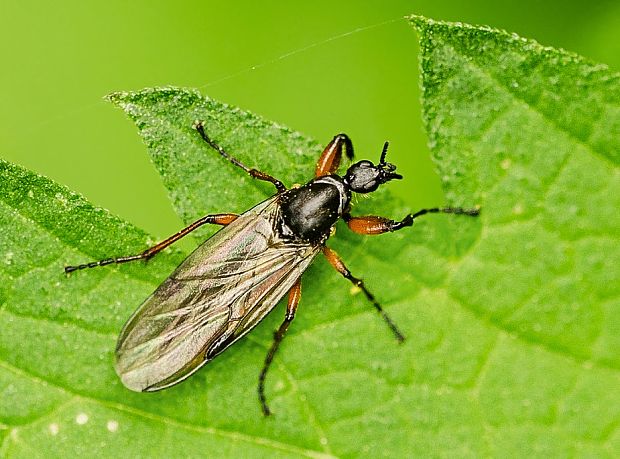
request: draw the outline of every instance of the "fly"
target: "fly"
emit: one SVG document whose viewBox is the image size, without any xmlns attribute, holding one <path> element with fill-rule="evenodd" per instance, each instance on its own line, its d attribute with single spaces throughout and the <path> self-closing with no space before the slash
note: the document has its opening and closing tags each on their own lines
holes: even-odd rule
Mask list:
<svg viewBox="0 0 620 459">
<path fill-rule="evenodd" d="M 274 357 L 295 315 L 301 296 L 301 276 L 320 252 L 340 274 L 361 290 L 383 319 L 399 342 L 404 341 L 404 336 L 360 278 L 353 276 L 340 257 L 326 243 L 337 221 L 342 218 L 351 230 L 358 234 L 373 235 L 396 231 L 411 226 L 416 218 L 429 213 L 447 213 L 477 216 L 480 210 L 451 207 L 422 209 L 397 221 L 379 216 L 351 216 L 350 209 L 352 193 L 371 193 L 388 181 L 402 178 L 394 165 L 385 161 L 389 142 L 384 144 L 378 165 L 366 160 L 353 163 L 342 177 L 336 173 L 344 151 L 349 159 L 353 158 L 352 142 L 346 134 L 339 134 L 327 145 L 317 163 L 314 178 L 302 186 L 287 189 L 281 181 L 261 171 L 248 167 L 227 152 L 206 134 L 203 122 L 195 122 L 194 127 L 205 142 L 222 156 L 254 178 L 272 183 L 276 189 L 276 194 L 240 215 L 228 213 L 207 215 L 165 240 L 137 255 L 111 258 L 65 268 L 66 274 L 81 269 L 148 259 L 202 225 L 213 224 L 225 227 L 201 245 L 146 299 L 125 324 L 118 339 L 115 354 L 115 369 L 123 384 L 130 390 L 141 392 L 157 391 L 175 385 L 188 377 L 254 328 L 288 292 L 288 300 L 285 317 L 275 334 L 258 378 L 258 396 L 264 416 L 271 414 L 265 396 L 265 378 Z"/>
</svg>

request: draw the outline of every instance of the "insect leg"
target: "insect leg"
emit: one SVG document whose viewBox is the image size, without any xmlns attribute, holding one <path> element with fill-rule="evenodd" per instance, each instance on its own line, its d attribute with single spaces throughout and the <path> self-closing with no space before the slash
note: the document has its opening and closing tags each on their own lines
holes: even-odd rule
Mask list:
<svg viewBox="0 0 620 459">
<path fill-rule="evenodd" d="M 211 214 L 203 217 L 161 242 L 136 255 L 110 258 L 84 264 L 64 267 L 65 273 L 70 273 L 77 270 L 112 264 L 119 264 L 142 259 L 148 259 L 204 224 L 215 224 L 224 226 L 230 223 L 239 216 L 235 214 Z"/>
<path fill-rule="evenodd" d="M 440 213 L 461 214 L 471 216 L 478 216 L 480 212 L 479 208 L 466 209 L 458 207 L 444 207 L 442 208 L 435 208 L 423 209 L 413 214 L 407 215 L 403 220 L 395 221 L 384 217 L 372 216 L 365 216 L 353 217 L 349 215 L 344 215 L 343 217 L 350 229 L 358 234 L 373 235 L 396 231 L 408 226 L 412 226 L 413 222 L 416 218 L 429 213 Z"/>
<path fill-rule="evenodd" d="M 377 301 L 374 296 L 365 286 L 362 280 L 353 276 L 337 253 L 333 250 L 327 247 L 323 247 L 323 253 L 329 262 L 336 270 L 357 287 L 361 289 L 367 298 L 373 305 L 390 328 L 399 342 L 403 342 L 405 338 L 392 320 L 383 309 L 381 305 Z"/>
<path fill-rule="evenodd" d="M 286 191 L 286 188 L 282 182 L 270 175 L 253 168 L 250 168 L 235 158 L 227 152 L 207 135 L 204 129 L 204 124 L 201 120 L 194 123 L 194 128 L 198 131 L 204 141 L 214 149 L 222 156 L 236 166 L 242 169 L 252 177 L 261 180 L 271 182 L 276 188 L 279 193 Z"/>
<path fill-rule="evenodd" d="M 345 153 L 349 159 L 353 159 L 353 147 L 350 139 L 346 134 L 342 133 L 335 136 L 329 144 L 325 148 L 317 163 L 315 171 L 315 177 L 319 177 L 335 173 L 339 166 L 344 145 Z"/>
<path fill-rule="evenodd" d="M 289 296 L 286 314 L 284 320 L 274 335 L 274 340 L 265 359 L 263 366 L 259 376 L 258 393 L 259 399 L 264 416 L 272 414 L 267 404 L 264 389 L 265 378 L 269 368 L 283 338 L 290 324 L 294 318 L 301 295 L 301 279 L 300 277 L 289 291 Z"/>
</svg>

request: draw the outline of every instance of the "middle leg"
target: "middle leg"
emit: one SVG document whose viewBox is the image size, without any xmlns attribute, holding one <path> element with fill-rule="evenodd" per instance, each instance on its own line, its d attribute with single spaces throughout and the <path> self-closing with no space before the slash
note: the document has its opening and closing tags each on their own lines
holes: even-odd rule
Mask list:
<svg viewBox="0 0 620 459">
<path fill-rule="evenodd" d="M 390 328 L 399 342 L 403 342 L 405 338 L 395 324 L 375 298 L 373 294 L 366 288 L 364 282 L 360 279 L 353 276 L 342 260 L 335 251 L 325 246 L 322 250 L 329 263 L 341 274 L 354 285 L 362 290 L 365 295 L 379 313 Z"/>
</svg>

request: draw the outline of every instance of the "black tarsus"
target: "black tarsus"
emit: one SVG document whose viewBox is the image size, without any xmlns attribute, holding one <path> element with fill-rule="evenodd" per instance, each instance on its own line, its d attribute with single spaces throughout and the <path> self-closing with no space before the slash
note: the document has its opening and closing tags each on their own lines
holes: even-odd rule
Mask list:
<svg viewBox="0 0 620 459">
<path fill-rule="evenodd" d="M 279 347 L 294 317 L 294 315 L 290 317 L 287 316 L 278 329 L 274 334 L 274 340 L 265 359 L 263 366 L 259 375 L 258 394 L 262 411 L 265 416 L 271 415 L 271 411 L 267 404 L 265 393 L 265 381 L 268 370 Z"/>
<path fill-rule="evenodd" d="M 211 139 L 206 133 L 203 121 L 196 121 L 194 124 L 194 128 L 198 131 L 204 141 L 214 149 L 222 156 L 236 166 L 240 168 L 250 175 L 250 176 L 259 180 L 267 181 L 273 184 L 279 193 L 283 193 L 287 189 L 281 181 L 268 174 L 253 168 L 247 166 L 224 150 L 221 146 Z"/>
<path fill-rule="evenodd" d="M 440 213 L 459 214 L 471 216 L 478 216 L 480 213 L 480 207 L 468 208 L 469 209 L 458 207 L 443 207 L 441 208 L 432 208 L 422 209 L 415 213 L 410 215 L 412 220 L 422 215 L 430 213 Z"/>
<path fill-rule="evenodd" d="M 145 250 L 143 253 L 136 255 L 124 257 L 117 257 L 109 258 L 94 262 L 91 262 L 83 264 L 70 266 L 65 266 L 64 270 L 66 274 L 79 270 L 96 267 L 109 265 L 110 264 L 120 264 L 132 261 L 143 259 L 148 259 L 151 255 L 147 255 Z"/>
<path fill-rule="evenodd" d="M 408 226 L 412 226 L 415 219 L 420 216 L 432 213 L 442 213 L 472 216 L 478 216 L 480 213 L 480 207 L 468 208 L 469 209 L 458 207 L 444 207 L 442 208 L 428 208 L 422 209 L 413 214 L 408 215 L 400 221 L 393 221 L 390 231 L 396 231 Z"/>
<path fill-rule="evenodd" d="M 323 252 L 330 263 L 340 274 L 354 285 L 362 290 L 366 297 L 373 305 L 392 331 L 398 342 L 403 342 L 405 337 L 379 303 L 374 296 L 366 287 L 362 279 L 353 276 L 342 260 L 335 251 L 325 246 L 323 248 Z"/>
<path fill-rule="evenodd" d="M 343 276 L 351 282 L 357 287 L 360 288 L 365 295 L 368 300 L 372 303 L 375 308 L 379 313 L 387 324 L 393 333 L 398 342 L 401 343 L 405 341 L 405 337 L 402 333 L 398 328 L 389 315 L 385 312 L 383 308 L 378 302 L 374 296 L 366 287 L 362 279 L 354 277 L 347 269 L 348 274 L 343 274 Z"/>
<path fill-rule="evenodd" d="M 274 334 L 274 340 L 265 359 L 263 366 L 259 375 L 258 394 L 262 411 L 265 416 L 269 416 L 271 412 L 267 404 L 265 393 L 265 378 L 275 355 L 290 325 L 294 318 L 301 296 L 301 279 L 300 277 L 289 291 L 289 296 L 285 318 L 281 325 Z"/>
</svg>

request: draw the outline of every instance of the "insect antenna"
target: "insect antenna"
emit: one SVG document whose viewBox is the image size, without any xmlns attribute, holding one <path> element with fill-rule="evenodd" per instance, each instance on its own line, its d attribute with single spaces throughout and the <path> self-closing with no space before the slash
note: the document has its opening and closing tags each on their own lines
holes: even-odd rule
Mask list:
<svg viewBox="0 0 620 459">
<path fill-rule="evenodd" d="M 383 148 L 381 153 L 380 160 L 379 164 L 381 165 L 385 164 L 385 159 L 389 145 L 389 141 L 385 141 Z"/>
</svg>

